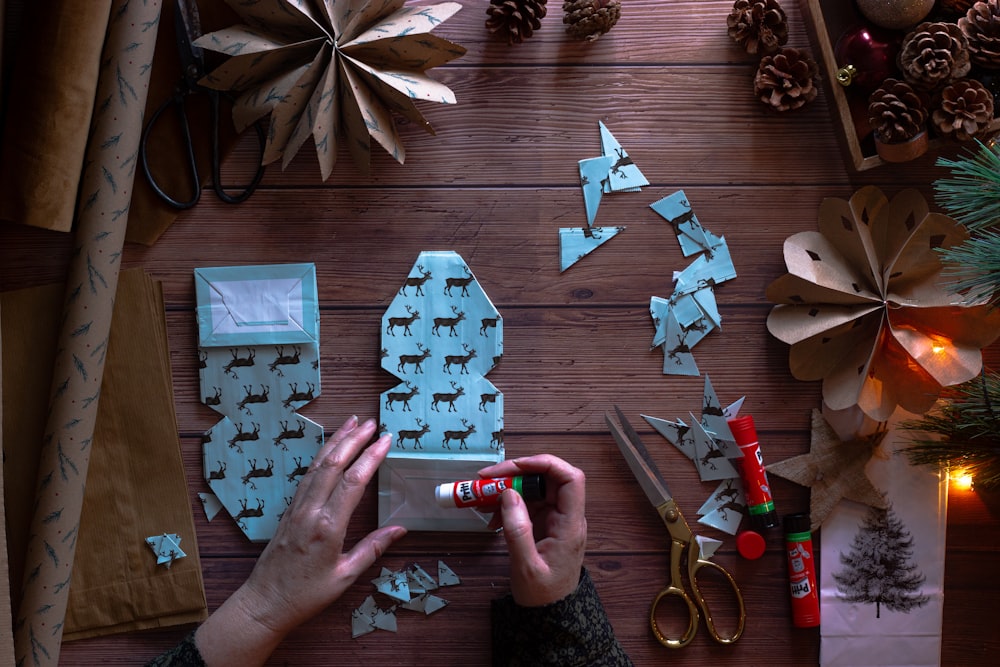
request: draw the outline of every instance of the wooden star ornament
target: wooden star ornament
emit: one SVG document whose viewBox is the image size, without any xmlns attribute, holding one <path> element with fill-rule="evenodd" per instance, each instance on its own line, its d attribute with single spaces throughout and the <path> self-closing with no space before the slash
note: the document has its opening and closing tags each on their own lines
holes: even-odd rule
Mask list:
<svg viewBox="0 0 1000 667">
<path fill-rule="evenodd" d="M 813 408 L 810 452 L 768 465 L 766 469 L 770 473 L 811 488 L 810 501 L 811 529 L 816 531 L 842 498 L 883 509 L 889 507 L 885 497 L 872 483 L 865 472 L 865 467 L 885 435 L 884 431 L 843 442 L 819 411 Z"/>
</svg>

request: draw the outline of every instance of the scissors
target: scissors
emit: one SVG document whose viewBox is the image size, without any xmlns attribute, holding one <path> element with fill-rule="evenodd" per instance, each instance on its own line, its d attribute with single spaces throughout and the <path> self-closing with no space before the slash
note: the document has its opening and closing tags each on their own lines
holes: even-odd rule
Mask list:
<svg viewBox="0 0 1000 667">
<path fill-rule="evenodd" d="M 606 422 L 625 459 L 639 484 L 667 527 L 671 539 L 670 562 L 670 583 L 655 596 L 649 615 L 651 628 L 658 641 L 669 648 L 681 648 L 691 642 L 697 630 L 699 618 L 703 613 L 708 631 L 714 640 L 723 644 L 730 644 L 738 640 L 744 630 L 746 614 L 743 598 L 734 578 L 726 569 L 711 561 L 700 557 L 700 551 L 693 534 L 639 436 L 617 405 L 615 411 L 621 426 L 616 423 L 610 413 L 605 413 Z M 739 611 L 738 624 L 732 635 L 722 635 L 716 628 L 710 609 L 698 585 L 698 573 L 704 568 L 715 570 L 724 577 L 735 596 Z M 689 620 L 687 628 L 679 638 L 667 637 L 658 627 L 656 610 L 663 600 L 672 596 L 681 597 L 688 610 Z M 686 575 L 691 587 L 690 593 L 685 589 L 682 577 L 682 559 L 686 548 Z"/>
<path fill-rule="evenodd" d="M 141 163 L 148 181 L 158 196 L 171 206 L 181 210 L 191 208 L 199 201 L 201 194 L 201 179 L 198 171 L 187 114 L 185 100 L 188 96 L 198 93 L 207 95 L 210 103 L 211 141 L 211 164 L 214 190 L 219 199 L 227 203 L 235 204 L 243 202 L 252 195 L 263 175 L 263 164 L 259 160 L 257 171 L 251 182 L 235 194 L 231 195 L 222 188 L 220 176 L 220 165 L 221 159 L 219 141 L 220 103 L 220 92 L 201 86 L 198 82 L 206 73 L 204 53 L 194 42 L 201 34 L 200 17 L 196 3 L 192 0 L 177 0 L 175 7 L 176 40 L 182 71 L 181 79 L 174 92 L 152 115 L 143 132 L 140 145 Z M 180 122 L 183 139 L 187 154 L 187 174 L 193 194 L 188 200 L 175 199 L 162 188 L 151 172 L 148 161 L 148 141 L 152 130 L 163 113 L 170 107 L 176 107 Z M 266 140 L 264 131 L 259 123 L 255 123 L 262 158 Z"/>
</svg>

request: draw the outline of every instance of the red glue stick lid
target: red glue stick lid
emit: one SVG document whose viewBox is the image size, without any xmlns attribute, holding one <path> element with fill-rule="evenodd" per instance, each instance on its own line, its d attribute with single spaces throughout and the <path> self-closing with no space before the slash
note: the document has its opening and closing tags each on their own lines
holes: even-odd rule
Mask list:
<svg viewBox="0 0 1000 667">
<path fill-rule="evenodd" d="M 750 530 L 740 531 L 736 538 L 737 549 L 741 556 L 752 561 L 759 558 L 765 553 L 766 545 L 764 538 L 757 532 Z"/>
<path fill-rule="evenodd" d="M 727 423 L 737 443 L 743 445 L 747 445 L 758 441 L 754 420 L 752 416 L 747 415 L 728 420 Z"/>
</svg>

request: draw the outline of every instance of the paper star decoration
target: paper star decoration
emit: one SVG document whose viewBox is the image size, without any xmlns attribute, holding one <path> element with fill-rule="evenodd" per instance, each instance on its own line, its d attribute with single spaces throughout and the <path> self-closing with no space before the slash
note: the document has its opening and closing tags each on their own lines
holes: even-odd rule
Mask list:
<svg viewBox="0 0 1000 667">
<path fill-rule="evenodd" d="M 232 56 L 222 65 L 210 73 L 199 83 L 213 89 L 238 92 L 232 114 L 238 132 L 269 114 L 271 118 L 263 161 L 265 165 L 281 158 L 284 169 L 309 135 L 313 136 L 324 182 L 331 175 L 337 158 L 338 139 L 342 137 L 359 171 L 369 174 L 372 138 L 401 164 L 406 155 L 396 128 L 394 111 L 432 134 L 434 130 L 412 102 L 417 99 L 454 105 L 456 98 L 448 87 L 430 78 L 425 71 L 464 55 L 466 48 L 430 34 L 431 30 L 462 8 L 457 2 L 404 7 L 405 0 L 327 0 L 312 2 L 305 0 L 225 0 L 244 22 L 200 37 L 195 46 Z"/>
<path fill-rule="evenodd" d="M 813 409 L 810 453 L 779 461 L 766 466 L 767 472 L 811 488 L 810 503 L 811 529 L 816 532 L 842 498 L 882 509 L 889 507 L 886 498 L 872 483 L 865 473 L 865 467 L 887 431 L 881 431 L 869 436 L 859 437 L 846 442 L 842 441 L 817 408 Z"/>
<path fill-rule="evenodd" d="M 378 577 L 371 580 L 377 592 L 391 600 L 390 606 L 382 609 L 373 596 L 369 595 L 360 606 L 352 611 L 352 639 L 380 629 L 394 632 L 398 629 L 395 612 L 396 608 L 419 612 L 428 616 L 448 605 L 448 601 L 430 592 L 442 587 L 458 585 L 460 581 L 457 575 L 442 561 L 438 561 L 438 581 L 417 563 L 403 570 L 393 571 L 383 567 Z"/>
<path fill-rule="evenodd" d="M 735 535 L 747 511 L 743 486 L 733 460 L 743 456 L 728 425 L 728 420 L 737 417 L 745 398 L 741 398 L 723 409 L 709 378 L 706 374 L 702 400 L 702 406 L 700 419 L 689 412 L 690 425 L 681 420 L 671 421 L 646 415 L 641 415 L 656 431 L 662 435 L 693 463 L 702 481 L 719 481 L 718 486 L 698 510 L 699 522 L 716 528 L 731 535 Z"/>
<path fill-rule="evenodd" d="M 181 539 L 178 535 L 164 533 L 146 538 L 146 542 L 150 547 L 157 558 L 156 565 L 164 565 L 169 569 L 174 560 L 187 556 L 179 546 Z"/>
</svg>

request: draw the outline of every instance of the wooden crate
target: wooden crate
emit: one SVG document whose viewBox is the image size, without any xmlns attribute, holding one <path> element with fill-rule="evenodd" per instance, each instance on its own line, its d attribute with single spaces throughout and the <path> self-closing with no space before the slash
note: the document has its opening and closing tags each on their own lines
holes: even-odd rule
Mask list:
<svg viewBox="0 0 1000 667">
<path fill-rule="evenodd" d="M 852 93 L 837 82 L 836 73 L 839 68 L 834 55 L 834 47 L 839 37 L 849 28 L 863 21 L 852 2 L 843 0 L 804 0 L 802 4 L 803 16 L 813 44 L 818 52 L 815 57 L 819 65 L 825 91 L 832 105 L 832 115 L 848 166 L 859 172 L 886 164 L 877 154 L 867 123 L 867 98 Z M 950 148 L 952 153 L 958 146 L 957 142 L 940 139 L 931 139 L 928 152 L 932 154 Z M 991 134 L 1000 130 L 1000 120 L 994 119 L 990 128 Z"/>
</svg>

